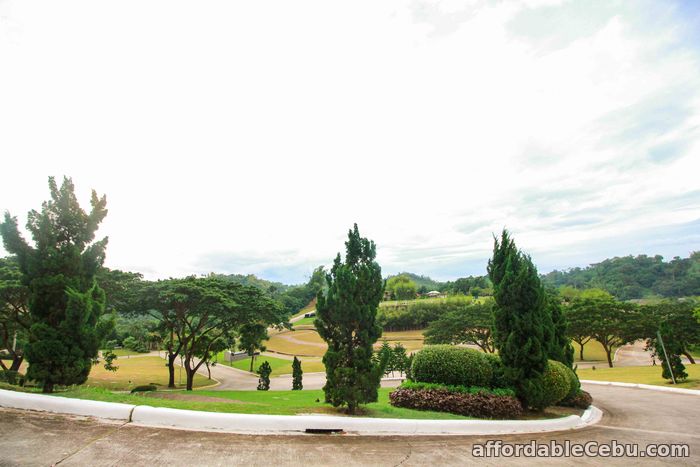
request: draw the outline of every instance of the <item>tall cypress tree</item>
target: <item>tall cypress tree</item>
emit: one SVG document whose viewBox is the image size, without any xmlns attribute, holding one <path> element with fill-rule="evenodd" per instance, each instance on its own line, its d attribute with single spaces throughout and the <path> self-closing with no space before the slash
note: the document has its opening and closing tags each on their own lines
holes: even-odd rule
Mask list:
<svg viewBox="0 0 700 467">
<path fill-rule="evenodd" d="M 546 308 L 546 313 L 551 319 L 551 324 L 552 336 L 549 343 L 549 359 L 561 362 L 571 368 L 573 368 L 574 354 L 574 350 L 570 339 L 567 334 L 567 321 L 561 307 L 561 303 L 556 293 L 547 291 L 545 296 Z"/>
<path fill-rule="evenodd" d="M 547 339 L 547 326 L 551 326 L 551 317 L 547 315 L 543 289 L 535 267 L 530 258 L 518 251 L 508 232 L 504 228 L 500 241 L 495 237 L 493 258 L 488 262 L 488 274 L 494 286 L 494 297 L 496 304 L 494 308 L 494 341 L 505 367 L 505 375 L 515 384 L 519 397 L 528 405 L 542 399 L 540 379 L 546 369 L 549 346 Z"/>
<path fill-rule="evenodd" d="M 29 310 L 32 320 L 26 352 L 28 364 L 27 377 L 41 383 L 44 392 L 52 392 L 55 385 L 83 384 L 87 379 L 93 359 L 97 357 L 99 343 L 108 331 L 111 323 L 99 319 L 104 310 L 104 294 L 95 283 L 94 275 L 104 261 L 107 238 L 93 242 L 99 225 L 106 215 L 106 199 L 92 192 L 91 210 L 88 214 L 79 206 L 71 179 L 65 178 L 59 190 L 54 178 L 49 177 L 51 199 L 43 203 L 40 213 L 34 210 L 29 212 L 27 227 L 34 240 L 34 246 L 30 246 L 18 231 L 17 219 L 6 213 L 0 229 L 6 251 L 16 256 L 23 278 L 23 283 L 29 288 Z"/>
<path fill-rule="evenodd" d="M 295 356 L 293 360 L 292 367 L 292 373 L 293 381 L 292 390 L 302 390 L 303 388 L 302 378 L 303 372 L 300 360 Z"/>
<path fill-rule="evenodd" d="M 328 349 L 322 360 L 326 368 L 325 401 L 336 407 L 346 405 L 349 413 L 354 413 L 359 404 L 376 402 L 383 368 L 372 360 L 373 345 L 383 333 L 376 321 L 376 312 L 383 295 L 384 285 L 381 275 L 381 267 L 375 262 L 376 248 L 374 242 L 361 237 L 355 223 L 353 230 L 349 231 L 344 263 L 339 253 L 327 278 L 328 290 L 326 294 L 318 293 L 316 328 L 328 345 Z"/>
</svg>

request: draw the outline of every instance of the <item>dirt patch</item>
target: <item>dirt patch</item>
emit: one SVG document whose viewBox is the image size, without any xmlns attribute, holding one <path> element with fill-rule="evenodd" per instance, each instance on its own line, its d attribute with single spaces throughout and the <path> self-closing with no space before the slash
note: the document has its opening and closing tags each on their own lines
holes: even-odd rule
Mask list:
<svg viewBox="0 0 700 467">
<path fill-rule="evenodd" d="M 205 396 L 194 394 L 187 394 L 172 392 L 152 392 L 148 393 L 148 397 L 152 397 L 164 399 L 177 400 L 182 400 L 196 402 L 211 402 L 224 403 L 248 405 L 269 406 L 269 404 L 258 403 L 254 402 L 249 402 L 233 399 L 209 396 Z"/>
</svg>

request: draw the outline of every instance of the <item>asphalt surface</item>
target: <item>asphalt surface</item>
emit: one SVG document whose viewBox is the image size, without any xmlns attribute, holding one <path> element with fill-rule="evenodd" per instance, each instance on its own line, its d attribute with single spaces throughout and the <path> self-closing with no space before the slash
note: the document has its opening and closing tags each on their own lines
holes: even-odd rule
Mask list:
<svg viewBox="0 0 700 467">
<path fill-rule="evenodd" d="M 381 437 L 345 435 L 286 435 L 280 436 L 244 435 L 151 428 L 125 424 L 106 423 L 94 419 L 0 409 L 0 466 L 31 465 L 149 466 L 154 465 L 305 465 L 470 465 L 478 463 L 488 465 L 518 465 L 625 464 L 662 465 L 670 462 L 681 465 L 700 465 L 700 399 L 696 396 L 672 394 L 639 389 L 587 386 L 595 399 L 595 404 L 605 412 L 600 424 L 585 429 L 549 434 L 477 437 L 471 436 L 434 436 L 428 437 L 400 436 Z M 558 442 L 584 443 L 588 441 L 630 443 L 638 443 L 642 449 L 649 444 L 684 443 L 689 446 L 690 457 L 686 458 L 522 458 L 474 458 L 471 452 L 475 443 L 484 443 L 490 440 L 527 443 L 533 440 L 541 443 Z"/>
</svg>

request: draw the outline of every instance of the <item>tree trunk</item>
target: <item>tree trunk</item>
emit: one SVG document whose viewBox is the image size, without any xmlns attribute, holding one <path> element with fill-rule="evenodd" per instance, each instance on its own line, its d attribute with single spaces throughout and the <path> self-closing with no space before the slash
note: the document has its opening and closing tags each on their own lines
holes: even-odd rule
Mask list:
<svg viewBox="0 0 700 467">
<path fill-rule="evenodd" d="M 211 372 L 209 362 L 207 362 L 209 361 L 205 362 L 208 374 L 208 379 L 211 380 Z"/>
<path fill-rule="evenodd" d="M 10 367 L 10 371 L 19 371 L 20 366 L 23 361 L 23 356 L 20 356 L 14 355 L 12 363 Z"/>
<path fill-rule="evenodd" d="M 184 364 L 186 372 L 186 390 L 188 391 L 192 391 L 193 389 L 193 385 L 194 375 L 196 371 L 192 369 L 191 364 L 191 360 L 188 358 L 186 358 Z"/>
<path fill-rule="evenodd" d="M 610 368 L 613 368 L 612 355 L 611 357 L 612 352 L 612 348 L 610 347 L 604 346 L 606 353 L 608 363 Z"/>
<path fill-rule="evenodd" d="M 170 354 L 169 352 L 168 357 L 169 380 L 168 387 L 171 388 L 175 388 L 175 372 L 174 363 L 177 357 L 177 354 Z"/>
<path fill-rule="evenodd" d="M 45 382 L 42 388 L 42 392 L 45 393 L 52 393 L 54 388 L 54 384 L 51 382 L 47 382 L 49 381 Z"/>
<path fill-rule="evenodd" d="M 251 354 L 250 370 L 248 370 L 252 373 L 253 372 L 254 360 L 255 357 L 254 354 Z"/>
<path fill-rule="evenodd" d="M 686 356 L 691 364 L 695 364 L 696 363 L 694 359 L 690 353 L 686 350 L 685 350 L 682 352 L 684 356 Z"/>
</svg>

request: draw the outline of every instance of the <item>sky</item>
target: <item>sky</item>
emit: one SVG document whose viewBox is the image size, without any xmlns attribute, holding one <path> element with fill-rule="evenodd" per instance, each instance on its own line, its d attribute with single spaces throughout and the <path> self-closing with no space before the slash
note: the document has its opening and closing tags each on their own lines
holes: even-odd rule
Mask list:
<svg viewBox="0 0 700 467">
<path fill-rule="evenodd" d="M 653 254 L 685 257 L 700 246 L 700 3 L 664 1 L 439 1 L 429 0 L 281 1 L 0 0 L 0 211 L 9 211 L 24 226 L 27 212 L 49 197 L 47 176 L 72 177 L 82 204 L 87 207 L 91 188 L 107 196 L 109 213 L 97 235 L 108 236 L 107 267 L 140 272 L 150 279 L 209 273 L 250 273 L 287 283 L 303 283 L 316 265 L 331 264 L 354 222 L 375 244 L 384 274 L 409 271 L 443 280 L 484 273 L 496 233 L 507 226 L 520 248 L 531 254 L 540 272 L 586 265 L 614 256 Z"/>
</svg>

